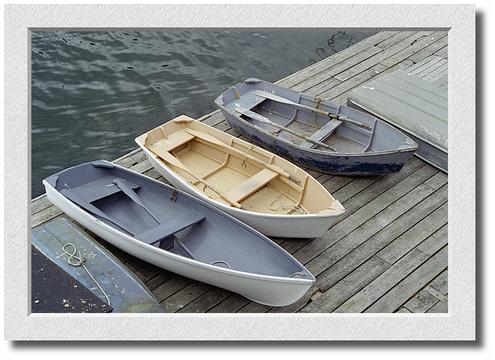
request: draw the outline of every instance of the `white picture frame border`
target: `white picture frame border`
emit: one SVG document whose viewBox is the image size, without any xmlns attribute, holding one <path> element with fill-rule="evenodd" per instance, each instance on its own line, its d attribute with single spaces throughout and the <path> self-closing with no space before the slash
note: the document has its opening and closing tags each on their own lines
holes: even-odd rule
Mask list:
<svg viewBox="0 0 495 360">
<path fill-rule="evenodd" d="M 9 340 L 476 340 L 475 185 L 475 5 L 6 5 L 5 10 L 5 235 L 4 248 L 5 270 L 5 338 Z M 169 28 L 217 28 L 227 28 L 311 28 L 448 29 L 449 82 L 449 179 L 449 314 L 145 314 L 30 314 L 30 184 L 31 180 L 30 89 L 30 30 L 48 29 Z"/>
</svg>

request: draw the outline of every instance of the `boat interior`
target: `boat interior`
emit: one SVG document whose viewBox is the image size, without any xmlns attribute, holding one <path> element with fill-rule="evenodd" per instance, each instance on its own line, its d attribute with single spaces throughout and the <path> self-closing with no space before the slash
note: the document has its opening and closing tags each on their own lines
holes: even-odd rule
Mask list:
<svg viewBox="0 0 495 360">
<path fill-rule="evenodd" d="M 312 278 L 304 268 L 274 246 L 269 240 L 247 228 L 234 223 L 232 219 L 224 216 L 221 212 L 210 208 L 189 197 L 184 196 L 171 187 L 153 182 L 142 176 L 116 167 L 105 161 L 96 161 L 65 170 L 48 178 L 48 182 L 65 197 L 86 211 L 111 226 L 132 236 L 138 240 L 176 254 L 209 264 L 230 269 L 274 276 Z"/>
<path fill-rule="evenodd" d="M 187 182 L 211 198 L 228 205 L 247 210 L 267 214 L 300 214 L 317 213 L 331 209 L 334 200 L 316 181 L 305 172 L 277 156 L 222 132 L 222 141 L 212 130 L 199 127 L 203 124 L 196 122 L 181 126 L 172 121 L 149 132 L 144 141 L 144 146 Z M 285 169 L 283 164 L 289 164 Z"/>
<path fill-rule="evenodd" d="M 245 121 L 272 134 L 276 137 L 287 141 L 298 146 L 303 149 L 315 149 L 324 151 L 353 154 L 379 152 L 377 151 L 389 150 L 393 146 L 400 146 L 403 139 L 392 138 L 383 124 L 373 117 L 345 106 L 339 106 L 317 98 L 285 89 L 286 96 L 274 95 L 283 91 L 279 87 L 266 89 L 259 85 L 250 86 L 243 83 L 239 88 L 235 88 L 225 93 L 222 100 L 225 107 Z M 336 116 L 332 118 L 311 109 L 321 110 Z M 383 135 L 387 135 L 390 139 L 385 139 Z M 306 106 L 301 107 L 296 104 Z"/>
</svg>

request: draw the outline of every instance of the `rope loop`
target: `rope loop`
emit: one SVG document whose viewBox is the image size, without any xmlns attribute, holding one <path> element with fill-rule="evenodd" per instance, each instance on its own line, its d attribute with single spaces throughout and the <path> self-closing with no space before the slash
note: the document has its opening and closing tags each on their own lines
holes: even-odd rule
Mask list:
<svg viewBox="0 0 495 360">
<path fill-rule="evenodd" d="M 57 257 L 61 257 L 64 254 L 68 256 L 67 263 L 72 266 L 76 267 L 80 267 L 82 266 L 92 280 L 104 296 L 106 300 L 108 305 L 111 306 L 111 303 L 109 297 L 102 287 L 98 282 L 93 276 L 85 265 L 87 258 L 83 257 L 80 252 L 74 244 L 70 243 L 65 243 L 62 248 L 63 253 Z M 72 247 L 73 252 L 67 248 Z M 76 257 L 76 253 L 78 254 Z"/>
</svg>

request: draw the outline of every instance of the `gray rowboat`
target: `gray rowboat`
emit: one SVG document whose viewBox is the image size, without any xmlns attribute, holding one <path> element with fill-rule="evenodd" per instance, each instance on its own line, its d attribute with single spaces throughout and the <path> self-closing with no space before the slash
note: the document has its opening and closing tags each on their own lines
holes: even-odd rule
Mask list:
<svg viewBox="0 0 495 360">
<path fill-rule="evenodd" d="M 252 300 L 266 305 L 279 306 L 289 305 L 302 297 L 315 281 L 314 276 L 292 256 L 265 236 L 236 219 L 205 202 L 172 187 L 145 176 L 105 161 L 97 161 L 79 165 L 59 172 L 44 180 L 48 200 L 88 229 L 113 245 L 134 256 L 170 271 L 238 293 Z"/>
<path fill-rule="evenodd" d="M 372 116 L 348 107 L 340 105 L 257 79 L 250 78 L 230 88 L 215 100 L 216 105 L 220 108 L 230 125 L 244 135 L 273 152 L 310 169 L 331 174 L 346 175 L 377 175 L 400 171 L 403 165 L 413 154 L 417 147 L 416 143 L 403 133 L 385 122 Z"/>
</svg>

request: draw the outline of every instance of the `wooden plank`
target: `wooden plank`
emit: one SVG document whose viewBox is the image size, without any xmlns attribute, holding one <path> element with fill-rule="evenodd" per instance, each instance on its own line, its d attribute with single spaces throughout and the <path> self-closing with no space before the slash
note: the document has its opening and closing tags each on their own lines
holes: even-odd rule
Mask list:
<svg viewBox="0 0 495 360">
<path fill-rule="evenodd" d="M 424 262 L 428 259 L 428 255 L 416 249 L 414 249 L 394 264 L 382 274 L 336 309 L 335 312 L 362 312 L 381 297 Z"/>
<path fill-rule="evenodd" d="M 214 127 L 218 124 L 225 121 L 225 117 L 223 115 L 220 110 L 217 110 L 210 114 L 210 116 L 203 120 L 201 121 L 204 123 L 210 126 Z"/>
<path fill-rule="evenodd" d="M 396 44 L 413 35 L 418 31 L 400 31 L 391 37 L 375 45 L 378 47 L 384 49 Z"/>
<path fill-rule="evenodd" d="M 272 307 L 253 302 L 249 302 L 249 303 L 236 312 L 241 313 L 264 313 L 270 310 L 271 308 Z"/>
<path fill-rule="evenodd" d="M 415 65 L 408 69 L 408 73 L 418 76 L 418 74 L 429 68 L 434 65 L 441 61 L 442 59 L 441 57 L 433 55 L 430 56 L 416 63 Z"/>
<path fill-rule="evenodd" d="M 430 44 L 419 51 L 410 56 L 409 59 L 415 62 L 418 62 L 427 57 L 433 54 L 438 51 L 438 50 L 447 46 L 448 46 L 448 36 L 446 35 L 440 38 L 435 42 Z"/>
<path fill-rule="evenodd" d="M 301 312 L 331 312 L 335 309 L 387 269 L 391 266 L 381 259 L 372 256 L 368 261 L 363 264 L 326 291 L 317 299 L 311 302 L 302 309 Z"/>
<path fill-rule="evenodd" d="M 381 64 L 376 64 L 376 65 L 361 72 L 350 78 L 338 85 L 333 87 L 330 89 L 321 93 L 314 93 L 309 89 L 308 93 L 319 97 L 328 99 L 332 99 L 344 93 L 374 77 L 382 73 L 387 70 L 387 67 Z"/>
<path fill-rule="evenodd" d="M 163 301 L 162 305 L 163 305 L 167 313 L 177 312 L 188 304 L 202 295 L 208 291 L 210 287 L 206 284 L 195 281 L 193 281 L 181 290 L 166 298 L 166 301 Z"/>
<path fill-rule="evenodd" d="M 376 255 L 391 264 L 396 262 L 401 257 L 431 235 L 433 234 L 447 223 L 447 218 L 448 204 L 445 203 L 428 216 L 414 226 L 380 251 Z M 428 236 L 424 236 L 424 234 L 428 234 Z"/>
<path fill-rule="evenodd" d="M 446 302 L 439 302 L 426 312 L 429 313 L 448 313 L 448 301 Z"/>
<path fill-rule="evenodd" d="M 327 90 L 331 87 L 341 82 L 341 79 L 331 79 L 331 78 L 356 65 L 370 57 L 384 50 L 374 46 L 371 46 L 349 58 L 330 67 L 319 73 L 315 76 L 309 77 L 292 87 L 295 90 L 304 92 L 311 88 L 315 91 L 322 92 Z"/>
<path fill-rule="evenodd" d="M 162 270 L 164 271 L 155 276 L 150 278 L 145 281 L 145 285 L 152 291 L 169 280 L 174 276 L 173 274 L 165 270 Z"/>
<path fill-rule="evenodd" d="M 405 56 L 405 51 L 411 52 L 416 49 L 419 51 L 423 46 L 421 42 L 416 40 L 422 39 L 425 37 L 434 36 L 434 32 L 430 31 L 419 31 L 399 42 L 383 50 L 379 53 L 369 58 L 355 66 L 333 77 L 344 82 L 358 74 L 381 63 L 386 67 L 392 66 L 409 56 Z M 402 53 L 402 58 L 396 55 Z M 414 45 L 410 45 L 416 41 L 417 41 Z M 388 61 L 387 64 L 383 62 Z M 389 59 L 393 58 L 393 60 L 389 60 Z"/>
<path fill-rule="evenodd" d="M 440 66 L 426 74 L 422 77 L 423 79 L 431 82 L 432 81 L 447 75 L 448 70 L 448 66 L 447 63 L 444 63 Z"/>
<path fill-rule="evenodd" d="M 48 199 L 46 195 L 43 195 L 43 196 L 36 200 L 31 202 L 31 214 L 35 214 L 53 205 L 51 203 Z"/>
<path fill-rule="evenodd" d="M 356 200 L 356 196 L 352 205 L 358 210 L 354 212 L 350 209 L 351 213 L 321 237 L 312 241 L 312 242 L 295 253 L 296 257 L 305 264 L 317 256 L 322 252 L 341 239 L 351 231 L 365 222 L 385 208 L 435 174 L 438 171 L 429 166 L 420 169 L 405 179 L 390 188 L 386 187 L 381 193 L 377 194 L 373 191 L 385 186 L 385 180 L 377 183 L 360 193 L 360 198 L 371 198 L 369 202 Z"/>
<path fill-rule="evenodd" d="M 59 209 L 53 206 L 50 206 L 50 207 L 33 215 L 31 218 L 31 228 L 33 228 L 42 224 L 61 215 L 62 213 Z"/>
<path fill-rule="evenodd" d="M 406 60 L 409 55 L 410 49 L 408 53 L 402 51 L 390 58 L 389 58 L 374 66 L 359 73 L 360 68 L 350 71 L 352 68 L 346 73 L 339 74 L 340 78 L 336 77 L 343 82 L 330 90 L 325 92 L 316 94 L 318 96 L 331 99 L 335 102 L 339 98 L 342 103 L 343 94 L 353 88 L 356 87 L 366 81 L 371 79 L 381 73 L 387 73 L 396 69 L 397 65 Z M 428 55 L 423 52 L 418 56 L 422 59 Z M 372 63 L 371 58 L 367 60 Z M 416 48 L 420 49 L 422 47 L 418 46 Z M 434 35 L 438 37 L 438 34 Z"/>
<path fill-rule="evenodd" d="M 209 311 L 219 304 L 225 299 L 233 294 L 227 290 L 222 289 L 214 287 L 211 287 L 208 291 L 185 306 L 179 310 L 179 312 L 196 313 L 204 313 Z"/>
<path fill-rule="evenodd" d="M 378 232 L 361 245 L 345 256 L 339 259 L 333 265 L 329 263 L 327 268 L 317 276 L 319 287 L 323 290 L 330 288 L 348 274 L 377 253 L 378 251 L 391 242 L 433 211 L 444 202 L 443 198 L 445 195 L 438 192 L 429 197 L 404 214 L 394 222 Z M 320 268 L 325 268 L 324 263 Z"/>
<path fill-rule="evenodd" d="M 189 284 L 192 280 L 174 274 L 169 280 L 161 284 L 155 288 L 152 292 L 159 302 L 161 302 L 169 297 Z"/>
<path fill-rule="evenodd" d="M 346 210 L 344 217 L 349 215 L 360 206 L 361 200 L 363 203 L 371 200 L 368 198 L 362 199 L 363 194 L 349 202 L 346 201 L 358 194 L 365 189 L 377 182 L 378 180 L 384 178 L 383 177 L 371 177 L 355 179 L 337 191 L 331 191 L 334 197 L 340 201 L 344 206 Z M 403 168 L 400 173 L 405 177 L 417 170 L 425 164 L 422 161 L 413 157 Z M 284 248 L 291 253 L 293 253 L 313 241 L 314 240 L 288 240 L 283 245 Z M 381 187 L 375 185 L 375 187 L 370 194 L 375 194 L 378 196 L 381 192 Z M 333 226 L 343 219 L 341 216 L 339 219 L 333 220 L 329 223 L 329 227 Z M 390 186 L 390 174 L 386 179 Z M 330 187 L 324 183 L 323 184 L 325 188 L 330 189 Z M 396 180 L 399 182 L 400 178 Z"/>
<path fill-rule="evenodd" d="M 336 193 L 337 191 L 353 181 L 354 179 L 355 178 L 344 176 L 334 176 L 329 180 L 322 184 L 325 189 L 332 194 Z"/>
<path fill-rule="evenodd" d="M 435 52 L 434 55 L 442 57 L 446 59 L 448 59 L 448 45 L 446 45 Z"/>
<path fill-rule="evenodd" d="M 403 213 L 408 212 L 410 208 L 414 208 L 421 201 L 436 191 L 425 186 L 421 185 L 410 192 L 399 201 L 394 203 L 355 229 L 349 232 L 337 242 L 328 248 L 316 258 L 306 264 L 306 266 L 313 274 L 318 275 L 349 254 L 362 245 L 397 219 L 400 218 Z M 320 288 L 324 290 L 330 286 L 327 270 L 327 275 L 318 279 Z M 382 234 L 380 241 L 386 241 Z M 358 253 L 361 257 L 363 254 L 362 249 Z M 438 196 L 442 196 L 440 192 Z M 433 197 L 434 200 L 438 197 Z"/>
<path fill-rule="evenodd" d="M 317 131 L 312 135 L 310 137 L 313 141 L 320 142 L 324 141 L 327 138 L 342 124 L 342 121 L 334 119 L 333 119 L 329 121 Z M 314 142 L 305 141 L 299 145 L 302 147 L 308 148 L 312 148 L 315 144 Z"/>
<path fill-rule="evenodd" d="M 233 294 L 211 309 L 207 312 L 214 313 L 231 313 L 236 311 L 244 306 L 249 303 L 249 300 L 237 294 Z"/>
<path fill-rule="evenodd" d="M 431 236 L 418 245 L 418 249 L 430 255 L 432 255 L 438 251 L 442 248 L 447 245 L 448 239 L 448 227 L 449 226 L 445 225 Z"/>
<path fill-rule="evenodd" d="M 446 71 L 447 68 L 445 66 L 448 62 L 444 59 L 433 55 L 432 56 L 440 60 L 432 64 L 428 63 L 427 65 L 431 65 L 426 68 L 423 69 L 415 75 L 421 78 L 426 79 L 430 74 L 435 73 L 435 74 L 440 70 L 445 69 L 442 71 Z M 433 59 L 432 62 L 434 61 Z"/>
<path fill-rule="evenodd" d="M 445 71 L 443 71 L 439 73 L 434 76 L 429 78 L 428 81 L 433 84 L 438 86 L 440 84 L 447 84 L 448 82 L 448 72 L 446 68 Z"/>
<path fill-rule="evenodd" d="M 437 47 L 431 45 L 435 43 L 439 40 L 447 36 L 447 32 L 443 31 L 436 32 L 430 32 L 430 34 L 422 38 L 418 38 L 411 44 L 397 53 L 381 62 L 381 63 L 387 67 L 390 67 L 403 60 L 408 58 L 413 55 L 421 51 L 424 52 L 429 52 L 429 54 L 437 50 Z"/>
<path fill-rule="evenodd" d="M 373 313 L 392 312 L 396 310 L 418 291 L 439 274 L 447 268 L 448 247 L 446 246 L 441 250 L 430 258 L 415 271 L 402 281 L 396 286 L 367 309 L 365 312 Z"/>
<path fill-rule="evenodd" d="M 439 275 L 429 284 L 426 287 L 405 303 L 403 307 L 407 309 L 411 312 L 418 313 L 424 313 L 431 309 L 435 305 L 440 301 L 445 302 L 447 301 L 448 285 L 447 287 L 448 277 L 448 271 L 446 270 Z"/>
<path fill-rule="evenodd" d="M 272 180 L 276 178 L 279 174 L 269 169 L 263 169 L 245 181 L 234 188 L 228 191 L 225 195 L 234 202 L 239 202 L 243 200 L 254 193 L 259 190 Z"/>
<path fill-rule="evenodd" d="M 397 31 L 382 31 L 359 42 L 320 61 L 314 64 L 288 76 L 278 81 L 277 84 L 287 87 L 292 87 L 305 79 L 315 75 L 323 71 L 328 67 L 332 65 L 345 60 L 357 53 L 369 47 L 377 44 L 384 40 L 385 40 L 398 33 Z"/>
</svg>

